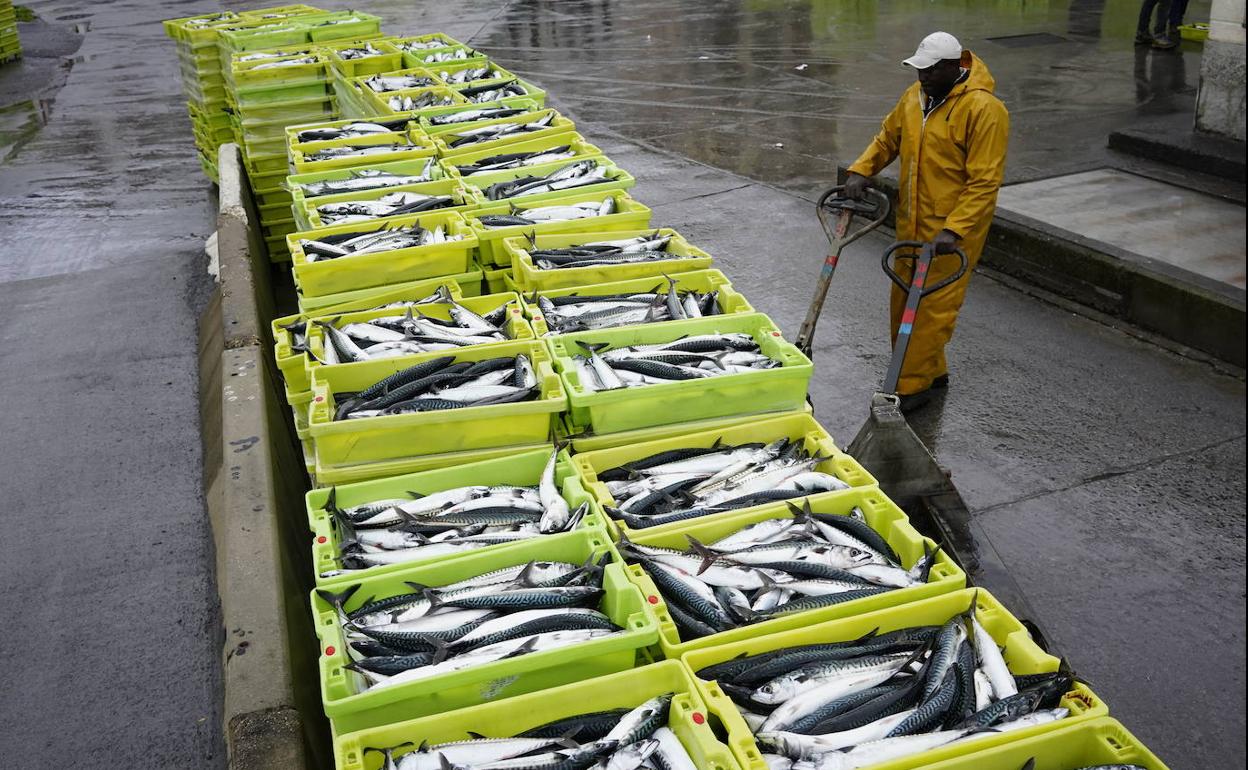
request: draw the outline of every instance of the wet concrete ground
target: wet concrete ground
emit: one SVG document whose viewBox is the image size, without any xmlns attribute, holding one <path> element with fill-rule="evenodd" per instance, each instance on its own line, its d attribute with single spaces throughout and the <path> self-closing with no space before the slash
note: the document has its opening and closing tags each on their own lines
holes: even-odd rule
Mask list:
<svg viewBox="0 0 1248 770">
<path fill-rule="evenodd" d="M 218 644 L 209 539 L 198 482 L 193 320 L 203 288 L 200 242 L 211 227 L 212 195 L 196 164 L 171 46 L 162 36 L 159 19 L 211 11 L 214 2 L 32 2 L 43 19 L 91 26 L 46 124 L 0 165 L 0 326 L 0 395 L 31 408 L 5 410 L 0 429 L 7 506 L 0 548 L 9 595 L 0 654 L 11 672 L 0 699 L 0 756 L 29 756 L 32 767 L 214 767 L 222 760 L 216 687 Z M 808 202 L 860 148 L 908 80 L 896 63 L 929 28 L 945 27 L 987 58 L 1014 116 L 1010 177 L 1020 180 L 1098 161 L 1108 131 L 1146 115 L 1191 104 L 1199 53 L 1144 54 L 1143 83 L 1130 42 L 1135 2 L 893 2 L 485 2 L 458 3 L 360 2 L 357 8 L 382 15 L 390 32 L 442 30 L 478 45 L 544 86 L 591 140 L 639 179 L 634 195 L 709 252 L 753 303 L 790 332 L 799 325 L 826 244 Z M 1035 619 L 1127 724 L 1177 769 L 1244 767 L 1244 381 L 1018 292 L 982 274 L 973 283 L 950 353 L 954 382 L 946 398 L 913 422 L 941 458 L 1038 615 Z M 820 325 L 813 392 L 818 416 L 842 445 L 853 436 L 887 364 L 886 283 L 876 265 L 887 238 L 873 235 L 846 251 Z M 1057 35 L 1065 41 L 1010 48 L 984 38 L 1033 33 Z M 70 720 L 77 752 L 61 752 Z"/>
</svg>

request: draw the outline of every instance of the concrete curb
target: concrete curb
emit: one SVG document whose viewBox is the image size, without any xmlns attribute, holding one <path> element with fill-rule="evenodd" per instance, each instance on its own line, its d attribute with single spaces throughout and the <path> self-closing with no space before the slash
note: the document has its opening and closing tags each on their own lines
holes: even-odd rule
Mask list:
<svg viewBox="0 0 1248 770">
<path fill-rule="evenodd" d="M 331 767 L 327 724 L 320 703 L 314 636 L 307 598 L 312 576 L 303 507 L 304 473 L 269 352 L 267 325 L 273 314 L 266 256 L 252 222 L 256 221 L 236 145 L 222 146 L 219 165 L 221 177 L 217 238 L 220 263 L 220 287 L 200 321 L 201 386 L 206 494 L 217 555 L 217 582 L 223 618 L 223 720 L 230 769 Z"/>
<path fill-rule="evenodd" d="M 1186 169 L 1243 183 L 1246 179 L 1244 143 L 1221 137 L 1202 134 L 1193 130 L 1192 122 L 1185 113 L 1178 116 L 1163 118 L 1113 132 L 1108 136 L 1108 147 L 1113 150 Z"/>
<path fill-rule="evenodd" d="M 1245 365 L 1245 291 L 1168 264 L 1051 226 L 1013 212 L 998 208 L 980 264 L 1101 313 L 1116 318 L 1241 368 Z M 896 202 L 896 180 L 881 176 L 876 181 Z M 843 184 L 845 169 L 839 168 L 838 181 Z"/>
</svg>

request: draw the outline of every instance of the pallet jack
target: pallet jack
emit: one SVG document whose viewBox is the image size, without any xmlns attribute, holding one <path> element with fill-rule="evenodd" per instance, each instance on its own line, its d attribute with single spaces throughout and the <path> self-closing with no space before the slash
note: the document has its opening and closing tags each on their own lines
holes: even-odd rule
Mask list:
<svg viewBox="0 0 1248 770">
<path fill-rule="evenodd" d="M 901 411 L 896 389 L 922 298 L 947 287 L 965 275 L 969 263 L 964 252 L 957 250 L 961 265 L 953 274 L 930 285 L 926 282 L 935 253 L 934 244 L 899 240 L 885 250 L 880 263 L 887 277 L 908 294 L 905 309 L 882 388 L 872 396 L 867 420 L 845 450 L 877 479 L 880 487 L 909 516 L 919 530 L 936 540 L 967 574 L 969 583 L 986 588 L 1021 618 L 1039 645 L 1048 649 L 1043 635 L 1028 618 L 1035 617 L 1019 588 L 951 480 L 951 476 L 912 429 Z M 811 358 L 815 328 L 842 250 L 886 221 L 892 207 L 886 194 L 869 187 L 867 200 L 853 200 L 843 196 L 843 185 L 826 190 L 817 203 L 817 215 L 830 243 L 814 296 L 794 344 Z M 915 259 L 912 279 L 908 283 L 893 267 L 899 259 Z M 855 231 L 850 229 L 856 214 L 870 219 Z"/>
</svg>

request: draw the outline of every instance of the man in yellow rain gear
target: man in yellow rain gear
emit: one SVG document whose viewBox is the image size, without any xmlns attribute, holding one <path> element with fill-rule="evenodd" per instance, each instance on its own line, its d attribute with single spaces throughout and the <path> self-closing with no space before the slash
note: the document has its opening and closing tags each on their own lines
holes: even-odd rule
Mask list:
<svg viewBox="0 0 1248 770">
<path fill-rule="evenodd" d="M 948 33 L 936 32 L 923 39 L 914 55 L 902 63 L 917 70 L 917 82 L 907 89 L 883 122 L 880 132 L 848 171 L 846 196 L 861 199 L 871 178 L 900 156 L 900 187 L 896 221 L 897 239 L 934 243 L 938 256 L 933 260 L 927 283 L 932 284 L 957 271 L 959 260 L 952 252 L 961 247 L 972 269 L 980 257 L 992 219 L 1005 167 L 1009 117 L 1006 108 L 993 93 L 995 82 L 986 65 Z M 898 386 L 903 411 L 915 410 L 929 401 L 932 389 L 949 385 L 944 349 L 951 338 L 971 275 L 971 269 L 951 286 L 925 297 L 920 304 Z M 895 345 L 907 295 L 894 285 L 891 297 L 891 336 Z M 913 268 L 913 260 L 899 260 L 898 273 L 909 282 Z"/>
</svg>

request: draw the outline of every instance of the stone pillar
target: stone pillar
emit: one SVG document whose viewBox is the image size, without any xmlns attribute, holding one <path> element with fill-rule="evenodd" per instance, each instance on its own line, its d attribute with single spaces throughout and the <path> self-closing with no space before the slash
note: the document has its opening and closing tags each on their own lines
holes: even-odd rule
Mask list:
<svg viewBox="0 0 1248 770">
<path fill-rule="evenodd" d="M 1196 110 L 1196 130 L 1245 141 L 1245 0 L 1213 0 L 1211 12 L 1210 34 L 1204 45 Z"/>
</svg>

